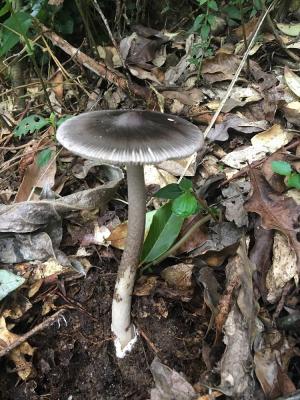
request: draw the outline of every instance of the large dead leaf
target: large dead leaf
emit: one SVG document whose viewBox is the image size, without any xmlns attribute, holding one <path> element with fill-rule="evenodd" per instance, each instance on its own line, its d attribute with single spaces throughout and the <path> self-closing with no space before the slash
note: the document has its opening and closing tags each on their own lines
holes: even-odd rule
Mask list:
<svg viewBox="0 0 300 400">
<path fill-rule="evenodd" d="M 262 219 L 262 226 L 266 229 L 276 229 L 278 230 L 288 237 L 290 243 L 293 247 L 297 255 L 297 263 L 299 269 L 300 255 L 300 206 L 291 198 L 282 195 L 278 195 L 271 187 L 262 175 L 260 171 L 252 169 L 250 175 L 253 188 L 253 193 L 251 197 L 245 205 L 246 210 L 259 214 Z"/>
<path fill-rule="evenodd" d="M 208 82 L 212 83 L 225 80 L 232 80 L 237 69 L 240 63 L 239 57 L 231 54 L 220 53 L 213 57 L 205 59 L 202 64 L 201 72 L 203 76 Z"/>
</svg>

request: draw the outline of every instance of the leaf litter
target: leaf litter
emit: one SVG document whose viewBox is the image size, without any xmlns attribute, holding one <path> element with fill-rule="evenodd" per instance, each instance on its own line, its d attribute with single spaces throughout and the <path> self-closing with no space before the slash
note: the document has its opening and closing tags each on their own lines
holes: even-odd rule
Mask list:
<svg viewBox="0 0 300 400">
<path fill-rule="evenodd" d="M 144 348 L 121 378 L 116 360 L 112 357 L 109 314 L 116 269 L 127 235 L 126 190 L 121 169 L 82 160 L 57 147 L 54 139 L 55 121 L 43 110 L 45 100 L 38 96 L 38 84 L 27 91 L 35 106 L 18 117 L 10 97 L 6 97 L 5 114 L 11 130 L 1 126 L 0 245 L 1 351 L 22 336 L 22 332 L 30 332 L 32 321 L 47 317 L 59 308 L 68 308 L 67 325 L 46 329 L 47 334 L 30 338 L 6 355 L 5 361 L 14 366 L 13 372 L 24 382 L 14 388 L 5 383 L 0 389 L 12 398 L 37 399 L 37 393 L 50 393 L 53 399 L 68 395 L 77 400 L 84 398 L 125 398 L 125 392 L 134 398 L 168 399 L 255 398 L 267 399 L 290 398 L 299 391 L 299 298 L 298 288 L 300 236 L 298 190 L 288 190 L 287 179 L 274 171 L 273 161 L 287 161 L 294 174 L 299 171 L 299 142 L 297 137 L 300 118 L 298 70 L 291 64 L 280 65 L 280 54 L 284 42 L 295 57 L 299 56 L 299 23 L 294 22 L 292 10 L 288 17 L 276 23 L 276 35 L 263 31 L 249 58 L 249 71 L 245 64 L 207 137 L 207 145 L 185 171 L 187 160 L 175 160 L 146 168 L 147 202 L 146 233 L 142 267 L 135 286 L 132 312 L 141 334 Z M 155 29 L 138 24 L 130 27 L 119 41 L 120 50 L 112 46 L 97 46 L 101 61 L 114 73 L 116 86 L 107 85 L 106 76 L 101 76 L 93 92 L 90 83 L 93 79 L 85 73 L 89 63 L 79 61 L 71 67 L 82 73 L 81 80 L 65 78 L 70 72 L 52 65 L 50 101 L 59 118 L 71 110 L 77 113 L 94 109 L 146 108 L 158 109 L 188 118 L 204 132 L 225 96 L 242 58 L 243 34 L 240 28 L 232 30 L 235 42 L 224 31 L 227 23 L 224 19 L 211 43 L 216 55 L 204 57 L 200 66 L 191 62 L 196 49 L 201 55 L 197 34 Z M 212 213 L 210 221 L 196 229 L 188 240 L 157 265 L 146 265 L 158 259 L 184 236 L 197 220 L 193 217 L 184 220 L 175 215 L 165 200 L 153 198 L 158 189 L 177 182 L 183 174 L 191 180 L 200 204 Z M 138 103 L 118 81 L 125 73 L 147 93 Z M 244 26 L 248 39 L 257 25 L 256 16 Z M 72 393 L 63 377 L 67 369 L 75 388 Z M 91 384 L 86 382 L 86 375 L 91 377 Z"/>
</svg>

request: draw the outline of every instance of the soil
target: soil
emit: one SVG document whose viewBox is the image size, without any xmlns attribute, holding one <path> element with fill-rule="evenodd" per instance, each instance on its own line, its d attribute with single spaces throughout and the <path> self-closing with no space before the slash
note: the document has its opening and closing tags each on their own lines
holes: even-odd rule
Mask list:
<svg viewBox="0 0 300 400">
<path fill-rule="evenodd" d="M 106 400 L 125 399 L 144 400 L 150 398 L 150 391 L 154 384 L 149 366 L 156 355 L 161 361 L 177 371 L 184 372 L 189 382 L 194 383 L 198 381 L 203 364 L 200 355 L 204 333 L 203 328 L 203 320 L 192 303 L 184 303 L 178 300 L 171 300 L 157 294 L 134 298 L 133 311 L 134 321 L 141 334 L 138 344 L 133 353 L 123 361 L 116 360 L 110 329 L 110 311 L 116 268 L 116 262 L 114 267 L 110 266 L 90 269 L 86 278 L 70 282 L 60 283 L 60 287 L 65 288 L 65 292 L 55 304 L 66 307 L 65 320 L 61 320 L 28 340 L 36 350 L 33 358 L 34 376 L 26 382 L 19 381 L 15 372 L 7 359 L 2 357 L 0 367 L 0 392 L 1 400 Z"/>
</svg>

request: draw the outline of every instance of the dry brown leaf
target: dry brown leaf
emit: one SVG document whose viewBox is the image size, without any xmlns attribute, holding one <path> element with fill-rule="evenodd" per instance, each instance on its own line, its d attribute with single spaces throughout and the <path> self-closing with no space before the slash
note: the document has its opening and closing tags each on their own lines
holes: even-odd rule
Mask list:
<svg viewBox="0 0 300 400">
<path fill-rule="evenodd" d="M 300 77 L 289 68 L 290 67 L 285 66 L 284 72 L 284 76 L 286 83 L 290 89 L 296 96 L 300 97 Z"/>
<path fill-rule="evenodd" d="M 30 346 L 28 342 L 23 342 L 21 345 L 11 351 L 8 356 L 14 363 L 16 367 L 17 372 L 19 376 L 22 380 L 26 380 L 30 375 L 32 371 L 32 364 L 30 361 L 26 361 L 25 355 L 29 356 L 33 356 L 34 349 Z M 9 345 L 13 343 L 18 339 L 19 339 L 19 335 L 14 334 L 7 329 L 6 324 L 4 317 L 0 317 L 0 350 L 4 349 Z"/>
<path fill-rule="evenodd" d="M 34 201 L 35 197 L 32 192 L 35 187 L 42 188 L 46 187 L 51 189 L 54 184 L 55 180 L 56 168 L 56 147 L 52 146 L 48 148 L 51 152 L 51 157 L 46 164 L 40 166 L 38 160 L 39 153 L 36 154 L 34 161 L 31 165 L 27 166 L 23 179 L 16 196 L 15 201 L 17 203 L 28 200 L 29 198 Z M 33 195 L 30 197 L 31 193 Z"/>
<path fill-rule="evenodd" d="M 208 82 L 212 83 L 225 80 L 232 80 L 237 69 L 240 63 L 239 57 L 231 54 L 220 53 L 215 56 L 211 58 L 204 60 L 202 66 L 201 72 L 204 77 Z"/>
<path fill-rule="evenodd" d="M 171 286 L 171 287 L 181 289 L 188 289 L 192 287 L 192 275 L 194 264 L 189 264 L 181 263 L 165 268 L 161 273 L 162 278 Z"/>
<path fill-rule="evenodd" d="M 300 126 L 300 102 L 298 101 L 293 101 L 283 106 L 282 109 L 284 113 L 284 115 L 288 122 L 289 122 L 296 125 L 296 126 Z"/>
<path fill-rule="evenodd" d="M 251 182 L 253 187 L 253 193 L 251 197 L 245 204 L 246 210 L 259 214 L 262 219 L 262 226 L 266 229 L 277 229 L 288 237 L 290 243 L 293 247 L 297 255 L 298 268 L 299 268 L 300 258 L 300 206 L 291 198 L 286 197 L 282 195 L 278 195 L 271 187 L 262 175 L 260 171 L 251 168 L 250 173 Z"/>
<path fill-rule="evenodd" d="M 54 76 L 50 81 L 50 82 L 52 86 L 52 90 L 54 91 L 55 95 L 58 100 L 62 100 L 63 99 L 64 91 L 64 77 L 61 71 L 62 70 L 58 70 Z"/>
</svg>

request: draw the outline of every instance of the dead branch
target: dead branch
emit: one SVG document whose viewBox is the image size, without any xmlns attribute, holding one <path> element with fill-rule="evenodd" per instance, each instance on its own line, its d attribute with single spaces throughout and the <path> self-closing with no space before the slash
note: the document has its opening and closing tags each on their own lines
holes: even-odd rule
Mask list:
<svg viewBox="0 0 300 400">
<path fill-rule="evenodd" d="M 36 326 L 28 332 L 21 336 L 15 341 L 11 343 L 6 347 L 0 351 L 0 358 L 6 355 L 11 351 L 22 344 L 23 343 L 32 336 L 42 330 L 52 325 L 58 318 L 62 316 L 62 315 L 65 310 L 61 309 L 38 325 Z"/>
<path fill-rule="evenodd" d="M 133 82 L 129 82 L 123 74 L 117 71 L 101 62 L 95 60 L 73 46 L 54 32 L 49 30 L 50 29 L 40 23 L 39 26 L 44 36 L 48 38 L 55 45 L 62 49 L 66 53 L 79 63 L 83 65 L 91 71 L 115 85 L 120 88 L 126 92 L 130 95 L 134 95 L 147 101 L 148 104 L 153 98 L 153 94 L 148 87 L 143 87 Z"/>
</svg>

